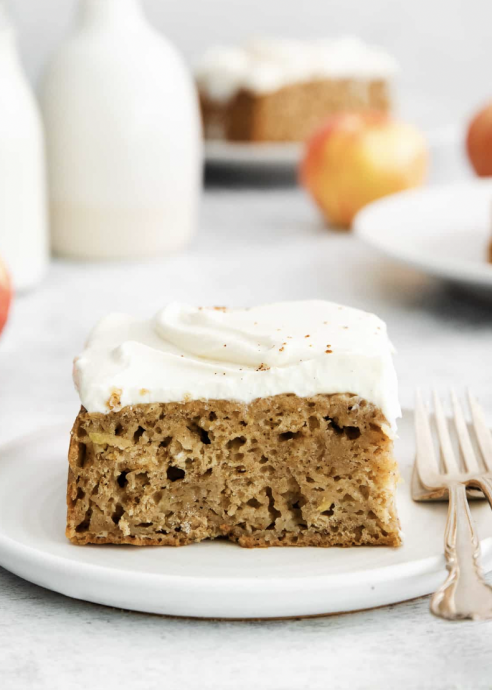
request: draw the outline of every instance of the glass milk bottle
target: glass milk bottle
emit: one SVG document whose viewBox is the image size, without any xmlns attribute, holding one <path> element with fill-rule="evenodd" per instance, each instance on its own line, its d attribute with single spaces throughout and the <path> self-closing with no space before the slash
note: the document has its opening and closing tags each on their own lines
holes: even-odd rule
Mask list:
<svg viewBox="0 0 492 690">
<path fill-rule="evenodd" d="M 46 269 L 48 260 L 48 242 L 46 210 L 46 191 L 44 145 L 41 120 L 36 102 L 21 66 L 17 50 L 14 31 L 7 17 L 4 7 L 0 2 L 0 222 L 0 260 L 5 263 L 10 274 L 15 292 L 33 287 L 42 277 Z"/>
<path fill-rule="evenodd" d="M 202 177 L 202 146 L 200 116 L 194 84 L 180 57 L 171 44 L 148 24 L 137 0 L 81 0 L 75 33 L 57 52 L 47 70 L 42 90 L 42 108 L 46 127 L 53 249 L 62 256 L 92 259 L 147 257 L 166 253 L 186 246 L 195 229 Z"/>
</svg>

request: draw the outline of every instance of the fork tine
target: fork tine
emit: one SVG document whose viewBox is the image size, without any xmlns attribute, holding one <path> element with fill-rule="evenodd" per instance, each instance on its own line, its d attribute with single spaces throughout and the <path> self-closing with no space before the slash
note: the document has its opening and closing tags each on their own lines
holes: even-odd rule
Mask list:
<svg viewBox="0 0 492 690">
<path fill-rule="evenodd" d="M 453 388 L 451 391 L 451 398 L 454 414 L 454 420 L 464 460 L 466 470 L 471 473 L 471 472 L 476 473 L 482 471 L 478 464 L 469 435 L 467 426 L 460 403 Z"/>
<path fill-rule="evenodd" d="M 460 471 L 453 451 L 445 414 L 440 400 L 435 389 L 433 390 L 434 405 L 434 409 L 440 445 L 445 467 L 447 473 L 459 473 Z"/>
<path fill-rule="evenodd" d="M 416 447 L 417 445 L 416 461 L 418 474 L 422 484 L 428 488 L 433 488 L 435 483 L 435 477 L 439 472 L 439 465 L 435 454 L 428 412 L 421 395 L 420 389 L 417 389 L 416 394 L 415 421 Z"/>
<path fill-rule="evenodd" d="M 484 414 L 482 408 L 468 389 L 468 399 L 474 425 L 474 429 L 483 458 L 485 464 L 488 471 L 492 471 L 492 436 L 486 423 Z"/>
</svg>

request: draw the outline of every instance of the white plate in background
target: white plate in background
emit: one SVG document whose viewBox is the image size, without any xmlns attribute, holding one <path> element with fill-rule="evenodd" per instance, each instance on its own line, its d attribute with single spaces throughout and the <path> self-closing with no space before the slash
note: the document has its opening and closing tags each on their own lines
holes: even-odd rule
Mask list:
<svg viewBox="0 0 492 690">
<path fill-rule="evenodd" d="M 430 593 L 445 579 L 443 540 L 447 503 L 415 503 L 410 499 L 411 469 L 414 454 L 413 435 L 413 412 L 407 411 L 400 423 L 396 451 L 404 481 L 398 488 L 398 508 L 404 534 L 404 545 L 397 549 L 384 547 L 334 548 L 295 548 L 245 549 L 224 541 L 207 542 L 183 547 L 77 546 L 70 544 L 65 537 L 67 454 L 70 423 L 42 431 L 0 448 L 0 565 L 34 583 L 75 598 L 115 607 L 159 614 L 215 618 L 249 618 L 292 617 L 343 612 L 390 604 Z M 486 501 L 475 501 L 471 508 L 482 542 L 483 563 L 486 570 L 492 569 L 492 522 Z"/>
<path fill-rule="evenodd" d="M 232 166 L 275 166 L 292 168 L 296 167 L 302 156 L 303 148 L 303 143 L 265 143 L 233 142 L 218 140 L 205 140 L 205 162 L 209 165 Z"/>
<path fill-rule="evenodd" d="M 205 162 L 211 166 L 234 167 L 272 167 L 295 168 L 301 160 L 305 144 L 300 142 L 257 143 L 245 142 L 231 142 L 223 140 L 206 140 L 204 148 L 205 154 Z M 460 131 L 458 127 L 448 126 L 433 130 L 425 134 L 431 151 L 431 156 L 445 157 L 448 152 L 452 155 L 455 149 L 459 148 Z"/>
<path fill-rule="evenodd" d="M 492 240 L 492 179 L 474 179 L 469 181 L 432 186 L 398 193 L 372 203 L 361 210 L 354 220 L 354 231 L 365 241 L 396 260 L 434 276 L 477 290 L 482 293 L 492 294 L 492 265 L 487 260 L 488 246 Z"/>
</svg>

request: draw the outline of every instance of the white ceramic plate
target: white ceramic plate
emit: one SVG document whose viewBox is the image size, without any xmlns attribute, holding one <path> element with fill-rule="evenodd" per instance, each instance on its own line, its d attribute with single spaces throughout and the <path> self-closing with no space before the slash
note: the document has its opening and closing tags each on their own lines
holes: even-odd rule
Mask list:
<svg viewBox="0 0 492 690">
<path fill-rule="evenodd" d="M 404 480 L 399 489 L 398 507 L 404 533 L 404 544 L 401 548 L 367 547 L 349 549 L 279 548 L 248 550 L 224 541 L 210 542 L 185 547 L 73 546 L 64 538 L 65 494 L 69 425 L 47 429 L 4 447 L 0 452 L 0 564 L 27 580 L 72 597 L 106 605 L 154 613 L 182 616 L 230 618 L 288 617 L 342 612 L 390 604 L 431 593 L 444 578 L 443 535 L 447 504 L 414 503 L 410 497 L 410 477 L 413 454 L 413 416 L 407 411 L 401 422 L 396 450 Z M 475 501 L 472 509 L 480 534 L 485 569 L 492 569 L 492 518 L 486 501 Z"/>
<path fill-rule="evenodd" d="M 223 140 L 205 140 L 205 162 L 209 165 L 215 166 L 244 167 L 270 167 L 292 169 L 296 167 L 301 159 L 304 148 L 304 143 L 266 143 L 230 142 Z M 459 148 L 459 130 L 455 127 L 443 127 L 426 133 L 426 138 L 430 147 L 432 159 L 438 162 L 442 161 L 447 162 L 450 156 L 454 167 L 455 150 Z"/>
<path fill-rule="evenodd" d="M 252 143 L 230 142 L 217 140 L 217 141 L 205 141 L 205 160 L 207 164 L 217 165 L 250 166 L 275 166 L 292 168 L 297 165 L 301 157 L 304 145 L 300 143 Z"/>
<path fill-rule="evenodd" d="M 435 276 L 492 294 L 492 264 L 487 262 L 487 245 L 492 239 L 492 181 L 483 179 L 430 187 L 395 194 L 368 205 L 357 216 L 354 223 L 354 229 L 364 240 L 396 260 Z"/>
</svg>

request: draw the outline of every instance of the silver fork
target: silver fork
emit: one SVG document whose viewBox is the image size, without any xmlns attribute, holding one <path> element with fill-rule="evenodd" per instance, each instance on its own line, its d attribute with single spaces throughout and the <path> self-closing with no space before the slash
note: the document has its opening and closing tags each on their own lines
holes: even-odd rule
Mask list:
<svg viewBox="0 0 492 690">
<path fill-rule="evenodd" d="M 440 471 L 440 464 L 434 449 L 429 413 L 418 390 L 416 398 L 415 422 L 417 447 L 416 466 L 421 483 L 431 492 L 449 493 L 448 517 L 445 532 L 445 554 L 448 577 L 431 598 L 430 610 L 434 615 L 451 620 L 467 619 L 480 620 L 492 619 L 492 588 L 485 583 L 480 562 L 480 546 L 468 504 L 466 490 L 467 486 L 479 487 L 492 505 L 492 437 L 486 425 L 483 413 L 475 398 L 469 393 L 468 398 L 472 416 L 474 432 L 483 458 L 484 470 L 480 467 L 472 445 L 462 408 L 455 393 L 451 392 L 454 422 L 466 471 L 461 471 L 454 453 L 445 414 L 439 396 L 434 392 L 434 415 L 445 472 Z"/>
</svg>

